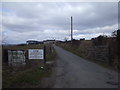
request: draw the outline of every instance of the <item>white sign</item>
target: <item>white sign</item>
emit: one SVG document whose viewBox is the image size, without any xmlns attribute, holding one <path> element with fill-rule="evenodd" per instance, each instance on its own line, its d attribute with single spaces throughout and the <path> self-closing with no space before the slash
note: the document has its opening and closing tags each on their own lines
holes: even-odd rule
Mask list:
<svg viewBox="0 0 120 90">
<path fill-rule="evenodd" d="M 29 49 L 28 56 L 29 54 L 29 59 L 44 59 L 44 56 L 43 49 Z"/>
</svg>

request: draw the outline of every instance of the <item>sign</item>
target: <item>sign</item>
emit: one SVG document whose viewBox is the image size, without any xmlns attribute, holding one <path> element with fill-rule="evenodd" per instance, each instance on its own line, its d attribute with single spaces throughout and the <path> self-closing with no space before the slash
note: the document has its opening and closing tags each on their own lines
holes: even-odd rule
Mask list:
<svg viewBox="0 0 120 90">
<path fill-rule="evenodd" d="M 28 54 L 29 59 L 44 59 L 44 56 L 43 49 L 29 49 Z"/>
</svg>

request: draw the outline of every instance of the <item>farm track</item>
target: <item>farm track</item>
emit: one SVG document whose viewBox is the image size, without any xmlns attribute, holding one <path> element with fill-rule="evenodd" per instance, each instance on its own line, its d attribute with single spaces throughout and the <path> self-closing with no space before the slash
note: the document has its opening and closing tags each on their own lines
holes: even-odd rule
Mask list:
<svg viewBox="0 0 120 90">
<path fill-rule="evenodd" d="M 55 49 L 57 53 L 57 57 L 56 64 L 57 62 L 56 69 L 56 77 L 55 86 L 54 84 L 53 88 L 118 88 L 118 73 L 114 71 L 110 70 L 109 70 L 98 65 L 92 62 L 90 62 L 87 60 L 85 60 L 81 58 L 80 57 L 73 54 L 72 53 L 65 50 L 57 46 L 54 46 Z"/>
</svg>

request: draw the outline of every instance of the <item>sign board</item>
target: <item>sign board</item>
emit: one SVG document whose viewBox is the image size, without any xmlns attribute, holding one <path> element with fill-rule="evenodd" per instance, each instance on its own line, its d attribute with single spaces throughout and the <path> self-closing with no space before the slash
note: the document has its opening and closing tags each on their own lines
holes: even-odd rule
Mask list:
<svg viewBox="0 0 120 90">
<path fill-rule="evenodd" d="M 29 49 L 28 51 L 28 55 L 29 59 L 44 59 L 44 56 L 43 49 Z"/>
</svg>

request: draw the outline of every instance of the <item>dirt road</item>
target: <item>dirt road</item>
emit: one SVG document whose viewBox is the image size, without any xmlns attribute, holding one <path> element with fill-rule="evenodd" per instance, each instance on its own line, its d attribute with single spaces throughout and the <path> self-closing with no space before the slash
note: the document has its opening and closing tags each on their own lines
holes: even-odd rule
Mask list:
<svg viewBox="0 0 120 90">
<path fill-rule="evenodd" d="M 54 46 L 54 47 L 56 51 L 58 56 L 57 59 L 56 75 L 56 79 L 55 83 L 54 88 L 118 88 L 118 73 L 114 71 L 110 70 L 107 69 L 100 66 L 96 64 L 83 59 L 78 56 L 75 55 L 57 46 Z"/>
</svg>

